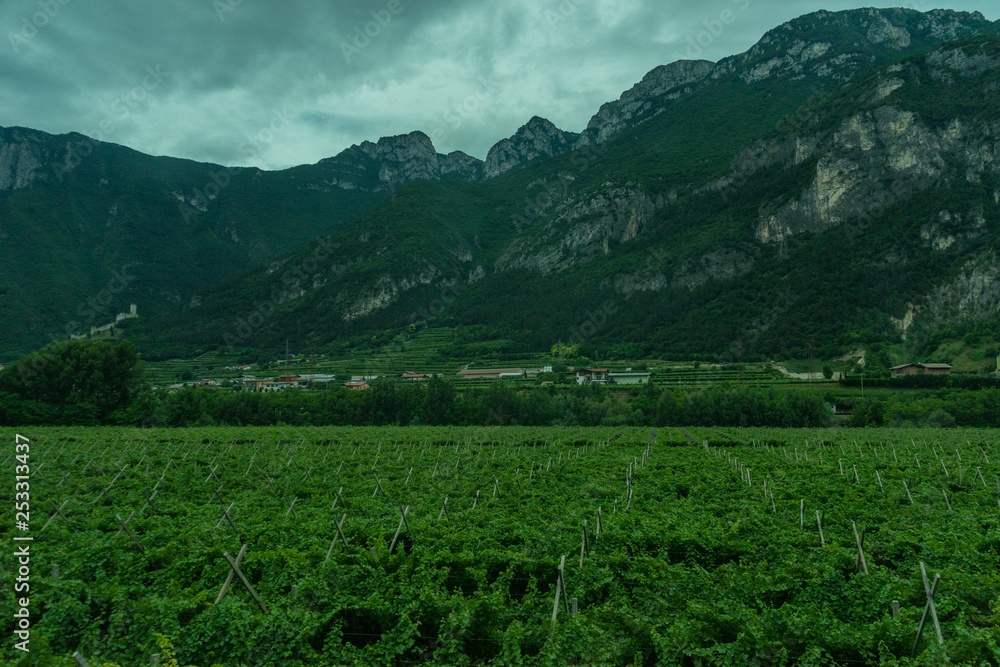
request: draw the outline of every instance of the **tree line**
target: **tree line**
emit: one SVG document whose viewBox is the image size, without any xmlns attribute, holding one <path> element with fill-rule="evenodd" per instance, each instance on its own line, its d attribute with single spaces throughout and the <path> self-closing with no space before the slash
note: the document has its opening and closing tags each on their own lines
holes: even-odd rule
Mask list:
<svg viewBox="0 0 1000 667">
<path fill-rule="evenodd" d="M 824 400 L 810 392 L 720 385 L 698 390 L 659 387 L 650 383 L 633 389 L 598 385 L 521 388 L 499 381 L 483 387 L 464 388 L 436 376 L 426 383 L 375 382 L 368 391 L 351 391 L 339 388 L 316 391 L 287 390 L 275 393 L 259 393 L 207 387 L 188 387 L 175 392 L 153 391 L 146 380 L 144 363 L 128 341 L 118 345 L 81 340 L 54 343 L 0 372 L 0 423 L 10 426 L 39 425 L 115 425 L 176 427 L 206 425 L 260 426 L 279 424 L 298 425 L 562 425 L 605 426 L 634 425 L 778 426 L 797 427 L 822 426 L 830 422 L 830 412 Z"/>
</svg>

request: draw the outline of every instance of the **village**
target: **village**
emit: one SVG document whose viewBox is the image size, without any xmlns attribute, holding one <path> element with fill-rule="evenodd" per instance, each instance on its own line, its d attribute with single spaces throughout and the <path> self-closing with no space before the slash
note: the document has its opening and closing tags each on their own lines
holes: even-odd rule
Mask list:
<svg viewBox="0 0 1000 667">
<path fill-rule="evenodd" d="M 189 383 L 180 383 L 167 387 L 167 391 L 176 391 L 192 384 L 204 387 L 217 387 L 226 386 L 253 392 L 278 392 L 288 390 L 307 390 L 336 387 L 354 391 L 364 391 L 370 389 L 375 381 L 426 382 L 435 377 L 446 378 L 444 373 L 427 373 L 407 371 L 396 375 L 383 374 L 353 375 L 347 382 L 340 376 L 329 374 L 284 374 L 274 377 L 260 378 L 250 375 L 242 375 L 234 379 L 205 378 Z M 649 383 L 652 372 L 627 370 L 615 372 L 607 368 L 581 368 L 567 367 L 577 385 L 635 385 Z M 454 378 L 460 381 L 492 381 L 496 380 L 527 381 L 537 380 L 541 374 L 553 374 L 553 366 L 547 366 L 532 368 L 507 368 L 465 369 L 458 371 Z M 541 381 L 542 386 L 555 385 L 555 380 Z M 250 370 L 248 365 L 241 370 Z"/>
</svg>

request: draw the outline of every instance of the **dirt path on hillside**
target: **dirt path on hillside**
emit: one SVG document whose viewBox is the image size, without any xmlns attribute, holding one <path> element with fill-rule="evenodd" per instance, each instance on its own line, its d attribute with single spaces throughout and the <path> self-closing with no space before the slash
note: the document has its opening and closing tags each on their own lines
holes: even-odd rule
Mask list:
<svg viewBox="0 0 1000 667">
<path fill-rule="evenodd" d="M 793 379 L 812 380 L 821 380 L 825 379 L 822 372 L 814 373 L 794 373 L 789 371 L 783 366 L 776 364 L 772 364 L 773 368 L 782 373 L 785 377 Z M 835 372 L 832 379 L 837 380 L 841 379 L 841 373 Z"/>
</svg>

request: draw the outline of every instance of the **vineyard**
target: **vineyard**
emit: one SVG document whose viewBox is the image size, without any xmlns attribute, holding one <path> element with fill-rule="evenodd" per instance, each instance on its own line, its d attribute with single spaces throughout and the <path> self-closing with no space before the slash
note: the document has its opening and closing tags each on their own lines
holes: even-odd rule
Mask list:
<svg viewBox="0 0 1000 667">
<path fill-rule="evenodd" d="M 30 529 L 16 529 L 14 501 L 15 433 L 4 433 L 11 500 L 5 504 L 6 540 L 30 535 L 30 654 L 5 641 L 0 658 L 2 665 L 341 665 L 923 665 L 1000 665 L 1000 433 L 984 430 L 826 430 L 667 428 L 420 427 L 200 429 L 40 428 L 19 432 L 30 441 Z M 15 567 L 2 570 L 4 636 L 17 637 Z"/>
</svg>

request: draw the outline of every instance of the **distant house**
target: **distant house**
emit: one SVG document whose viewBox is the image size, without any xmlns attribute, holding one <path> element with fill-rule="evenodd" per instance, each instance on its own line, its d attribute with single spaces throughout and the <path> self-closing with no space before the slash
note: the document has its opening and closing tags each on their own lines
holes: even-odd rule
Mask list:
<svg viewBox="0 0 1000 667">
<path fill-rule="evenodd" d="M 381 376 L 375 375 L 356 375 L 351 378 L 351 382 L 359 382 L 366 381 L 371 382 L 376 380 Z"/>
<path fill-rule="evenodd" d="M 904 364 L 892 367 L 890 370 L 892 377 L 899 377 L 920 374 L 945 375 L 950 373 L 952 369 L 952 365 L 941 363 L 912 363 L 908 364 Z"/>
<path fill-rule="evenodd" d="M 464 379 L 513 379 L 526 377 L 526 371 L 521 368 L 508 368 L 506 369 L 470 369 L 459 371 L 457 375 Z"/>
<path fill-rule="evenodd" d="M 274 392 L 281 391 L 288 388 L 288 384 L 279 382 L 279 381 L 273 378 L 268 378 L 264 379 L 256 379 L 247 385 L 255 392 Z"/>
<path fill-rule="evenodd" d="M 578 384 L 605 384 L 608 380 L 609 368 L 585 368 L 576 370 L 576 378 Z"/>
<path fill-rule="evenodd" d="M 430 379 L 431 375 L 420 373 L 406 372 L 401 375 L 400 378 L 403 381 L 407 381 L 411 382 L 416 381 L 421 381 Z"/>
<path fill-rule="evenodd" d="M 370 383 L 366 381 L 359 381 L 355 382 L 353 381 L 342 384 L 347 389 L 357 391 L 361 391 L 366 390 L 370 388 Z"/>
</svg>

